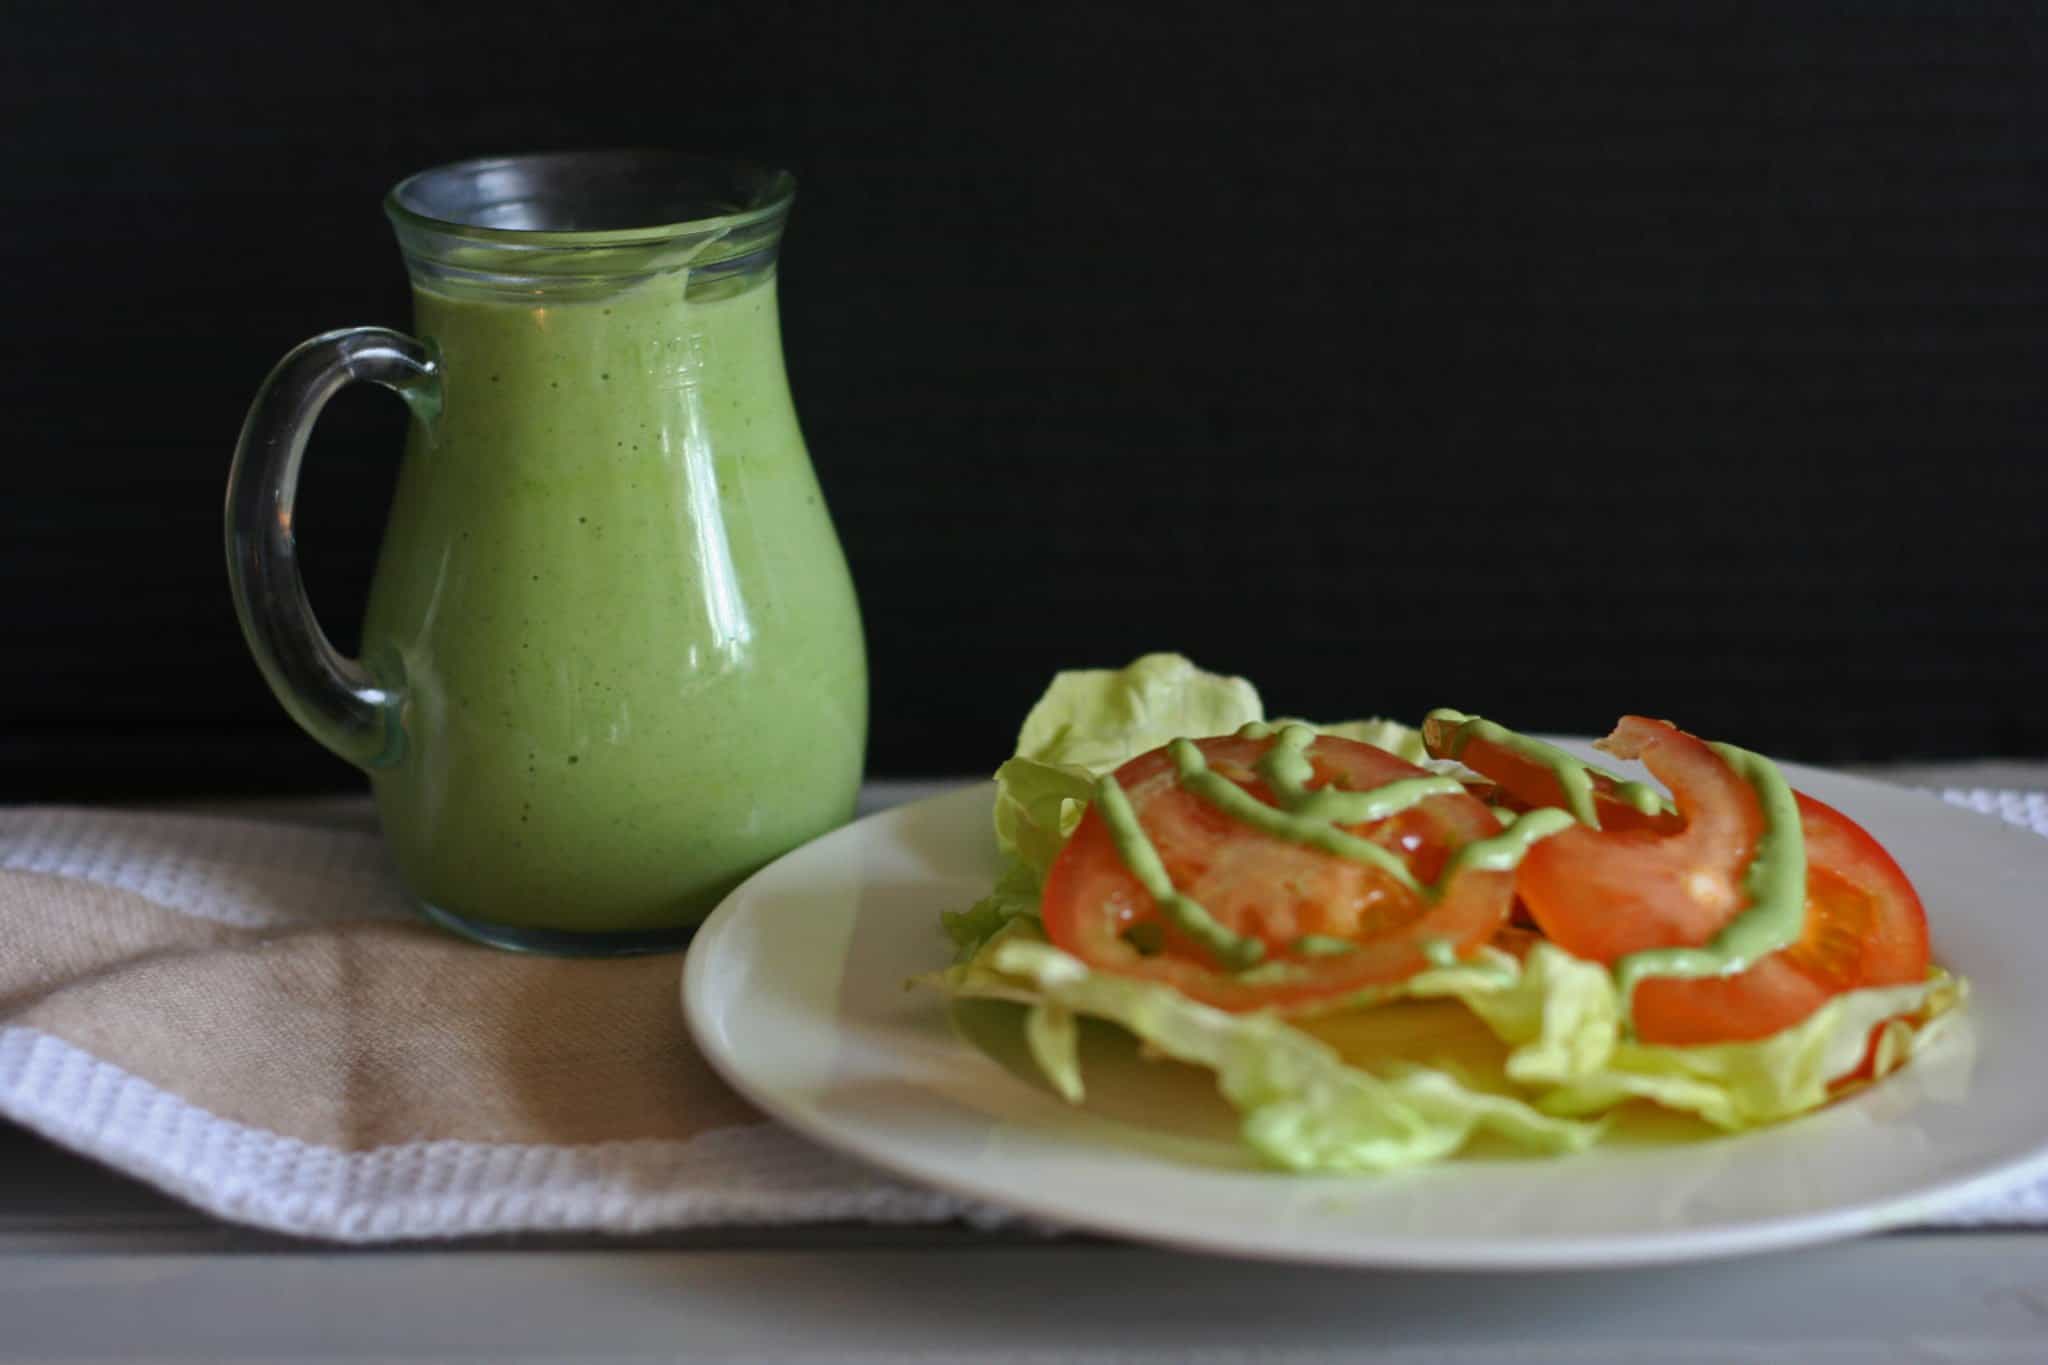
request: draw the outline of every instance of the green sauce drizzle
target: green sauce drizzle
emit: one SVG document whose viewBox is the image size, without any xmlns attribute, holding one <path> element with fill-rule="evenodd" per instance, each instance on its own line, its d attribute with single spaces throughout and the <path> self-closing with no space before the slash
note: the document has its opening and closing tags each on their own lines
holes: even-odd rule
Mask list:
<svg viewBox="0 0 2048 1365">
<path fill-rule="evenodd" d="M 1519 734 L 1496 723 L 1447 708 L 1430 711 L 1427 719 L 1455 727 L 1447 738 L 1444 756 L 1457 761 L 1473 737 L 1494 745 L 1550 770 L 1564 794 L 1567 808 L 1578 822 L 1596 830 L 1600 828 L 1595 801 L 1595 776 L 1612 783 L 1610 795 L 1645 814 L 1673 811 L 1668 799 L 1651 784 L 1629 780 L 1580 760 L 1556 747 Z"/>
<path fill-rule="evenodd" d="M 1309 789 L 1315 772 L 1306 752 L 1316 739 L 1316 732 L 1304 725 L 1288 725 L 1280 730 L 1276 741 L 1255 765 L 1286 811 L 1307 821 L 1331 824 L 1365 823 L 1389 818 L 1433 796 L 1464 793 L 1463 784 L 1446 775 L 1428 775 L 1398 780 L 1369 791 L 1349 791 L 1335 788 Z M 1198 764 L 1201 755 L 1184 739 L 1175 743 L 1191 750 Z M 1185 779 L 1186 769 L 1177 753 L 1176 764 Z M 1274 808 L 1259 803 L 1265 811 Z"/>
<path fill-rule="evenodd" d="M 1535 843 L 1572 826 L 1575 822 L 1567 812 L 1554 808 L 1540 808 L 1523 814 L 1513 825 L 1499 834 L 1464 845 L 1454 855 L 1445 870 L 1444 879 L 1466 870 L 1509 872 L 1517 868 Z"/>
<path fill-rule="evenodd" d="M 1465 845 L 1454 854 L 1436 885 L 1423 886 L 1396 852 L 1337 827 L 1389 818 L 1433 797 L 1464 792 L 1463 784 L 1445 775 L 1406 777 L 1365 792 L 1307 786 L 1315 774 L 1307 753 L 1317 733 L 1301 724 L 1275 728 L 1254 722 L 1238 730 L 1239 738 L 1275 740 L 1255 765 L 1281 805 L 1270 806 L 1209 767 L 1200 749 L 1189 739 L 1176 739 L 1166 746 L 1180 784 L 1193 795 L 1238 822 L 1268 835 L 1369 866 L 1422 898 L 1436 899 L 1454 876 L 1466 870 L 1512 871 L 1535 842 L 1573 824 L 1572 817 L 1554 809 L 1529 812 L 1500 834 Z M 1111 774 L 1096 782 L 1095 799 L 1120 857 L 1171 923 L 1210 950 L 1225 965 L 1241 973 L 1277 971 L 1284 963 L 1264 963 L 1265 943 L 1230 931 L 1193 898 L 1175 888 L 1120 785 Z M 1289 951 L 1300 957 L 1330 957 L 1357 950 L 1358 945 L 1340 938 L 1307 934 L 1289 944 Z"/>
<path fill-rule="evenodd" d="M 1699 977 L 1732 975 L 1797 941 L 1804 928 L 1807 870 L 1803 833 L 1796 797 L 1771 760 L 1731 745 L 1712 742 L 1710 746 L 1758 796 L 1766 826 L 1744 875 L 1743 887 L 1750 903 L 1704 947 L 1643 951 L 1621 958 L 1613 969 L 1625 1009 L 1637 984 L 1649 977 Z"/>
<path fill-rule="evenodd" d="M 1200 751 L 1190 740 L 1178 739 L 1168 746 L 1181 785 L 1197 797 L 1240 823 L 1273 836 L 1374 867 L 1418 894 L 1423 889 L 1397 853 L 1332 826 L 1328 821 L 1306 817 L 1264 803 L 1227 778 L 1208 769 Z M 1268 753 L 1279 751 L 1285 742 L 1284 736 Z M 1287 794 L 1276 786 L 1276 795 L 1285 802 Z M 1409 804 L 1424 798 L 1417 796 Z"/>
<path fill-rule="evenodd" d="M 1421 947 L 1424 957 L 1435 968 L 1451 968 L 1460 964 L 1454 946 L 1448 939 L 1441 937 L 1429 937 L 1422 942 Z"/>
<path fill-rule="evenodd" d="M 1223 964 L 1240 971 L 1262 960 L 1265 950 L 1262 940 L 1238 935 L 1221 924 L 1199 903 L 1175 889 L 1153 845 L 1143 831 L 1125 793 L 1112 773 L 1097 780 L 1094 794 L 1122 860 L 1174 926 L 1206 946 Z"/>
<path fill-rule="evenodd" d="M 1321 935 L 1303 935 L 1294 940 L 1289 946 L 1290 951 L 1300 956 L 1315 957 L 1337 956 L 1356 951 L 1359 945 L 1349 940 Z"/>
</svg>

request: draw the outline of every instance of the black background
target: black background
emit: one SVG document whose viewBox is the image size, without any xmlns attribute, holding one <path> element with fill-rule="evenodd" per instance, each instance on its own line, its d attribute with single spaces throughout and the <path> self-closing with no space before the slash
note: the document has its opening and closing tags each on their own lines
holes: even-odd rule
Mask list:
<svg viewBox="0 0 2048 1365">
<path fill-rule="evenodd" d="M 2044 9 L 1867 4 L 1710 11 L 1497 4 L 1360 13 L 1346 6 L 918 8 L 746 5 L 19 9 L 3 53 L 9 320 L 0 379 L 12 434 L 3 544 L 9 665 L 0 677 L 0 797 L 15 799 L 351 787 L 354 775 L 292 729 L 246 657 L 224 589 L 218 501 L 242 407 L 272 361 L 301 337 L 342 324 L 407 322 L 408 295 L 378 200 L 407 171 L 479 153 L 648 142 L 782 162 L 802 184 L 782 263 L 785 348 L 799 407 L 865 603 L 874 685 L 871 773 L 986 771 L 1051 671 L 1169 647 L 1257 680 L 1275 709 L 1326 716 L 1456 705 L 1531 728 L 1591 732 L 1629 708 L 1800 759 L 2048 753 L 2048 536 L 2044 536 Z M 334 636 L 352 639 L 404 421 L 389 395 L 351 390 L 330 409 L 310 452 L 297 526 L 311 592 Z"/>
</svg>

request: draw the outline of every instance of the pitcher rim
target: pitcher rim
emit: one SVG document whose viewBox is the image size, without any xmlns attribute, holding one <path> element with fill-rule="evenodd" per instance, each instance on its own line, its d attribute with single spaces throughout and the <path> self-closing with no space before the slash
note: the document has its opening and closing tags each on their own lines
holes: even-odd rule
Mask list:
<svg viewBox="0 0 2048 1365">
<path fill-rule="evenodd" d="M 662 147 L 620 147 L 471 157 L 426 168 L 401 178 L 384 196 L 384 213 L 397 226 L 455 235 L 468 240 L 508 246 L 571 248 L 640 245 L 693 235 L 729 235 L 743 229 L 779 220 L 786 215 L 795 197 L 796 179 L 789 171 L 762 162 L 713 157 Z M 405 201 L 407 194 L 429 178 L 476 174 L 523 165 L 597 160 L 604 158 L 644 158 L 709 174 L 759 180 L 758 202 L 732 212 L 668 219 L 646 225 L 617 228 L 511 228 L 491 226 L 427 212 Z"/>
</svg>

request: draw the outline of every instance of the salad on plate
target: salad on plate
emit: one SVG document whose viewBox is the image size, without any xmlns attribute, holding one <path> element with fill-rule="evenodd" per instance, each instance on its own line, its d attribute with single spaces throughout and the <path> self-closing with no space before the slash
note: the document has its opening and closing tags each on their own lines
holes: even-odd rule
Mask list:
<svg viewBox="0 0 2048 1365">
<path fill-rule="evenodd" d="M 1327 725 L 1267 718 L 1252 684 L 1158 653 L 1122 669 L 1062 672 L 1025 719 L 1014 756 L 998 770 L 993 826 L 1005 869 L 988 896 L 942 918 L 957 953 L 951 967 L 921 979 L 955 997 L 1020 1003 L 1028 1052 L 1053 1089 L 1073 1103 L 1084 1097 L 1079 1021 L 1092 1017 L 1126 1029 L 1149 1055 L 1207 1069 L 1240 1117 L 1242 1140 L 1271 1166 L 1300 1171 L 1382 1171 L 1454 1156 L 1483 1134 L 1534 1154 L 1568 1154 L 1598 1143 L 1623 1115 L 1654 1105 L 1729 1132 L 1771 1124 L 1817 1108 L 1908 1063 L 1965 995 L 1965 984 L 1931 961 L 1925 912 L 1907 876 L 1867 832 L 1842 813 L 1790 788 L 1771 760 L 1643 716 L 1626 716 L 1596 748 L 1642 765 L 1660 785 L 1619 774 L 1486 718 L 1438 709 L 1416 729 L 1380 719 Z"/>
</svg>

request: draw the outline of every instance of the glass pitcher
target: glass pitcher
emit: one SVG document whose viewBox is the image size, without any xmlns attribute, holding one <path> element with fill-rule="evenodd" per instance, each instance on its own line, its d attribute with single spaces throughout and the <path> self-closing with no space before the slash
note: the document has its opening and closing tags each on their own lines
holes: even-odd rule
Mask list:
<svg viewBox="0 0 2048 1365">
<path fill-rule="evenodd" d="M 799 429 L 782 360 L 775 286 L 777 250 L 794 189 L 791 176 L 654 151 L 480 159 L 423 172 L 396 185 L 385 202 L 413 285 L 416 337 L 374 327 L 327 333 L 290 352 L 257 393 L 234 458 L 226 514 L 229 579 L 244 634 L 271 688 L 308 734 L 369 774 L 383 830 L 405 884 L 433 920 L 497 945 L 569 953 L 635 952 L 677 944 L 749 871 L 850 816 L 864 760 L 867 692 L 863 637 L 852 583 Z M 353 379 L 393 388 L 411 408 L 410 432 L 368 601 L 359 660 L 341 656 L 312 618 L 294 556 L 292 502 L 308 431 L 328 397 Z"/>
</svg>

